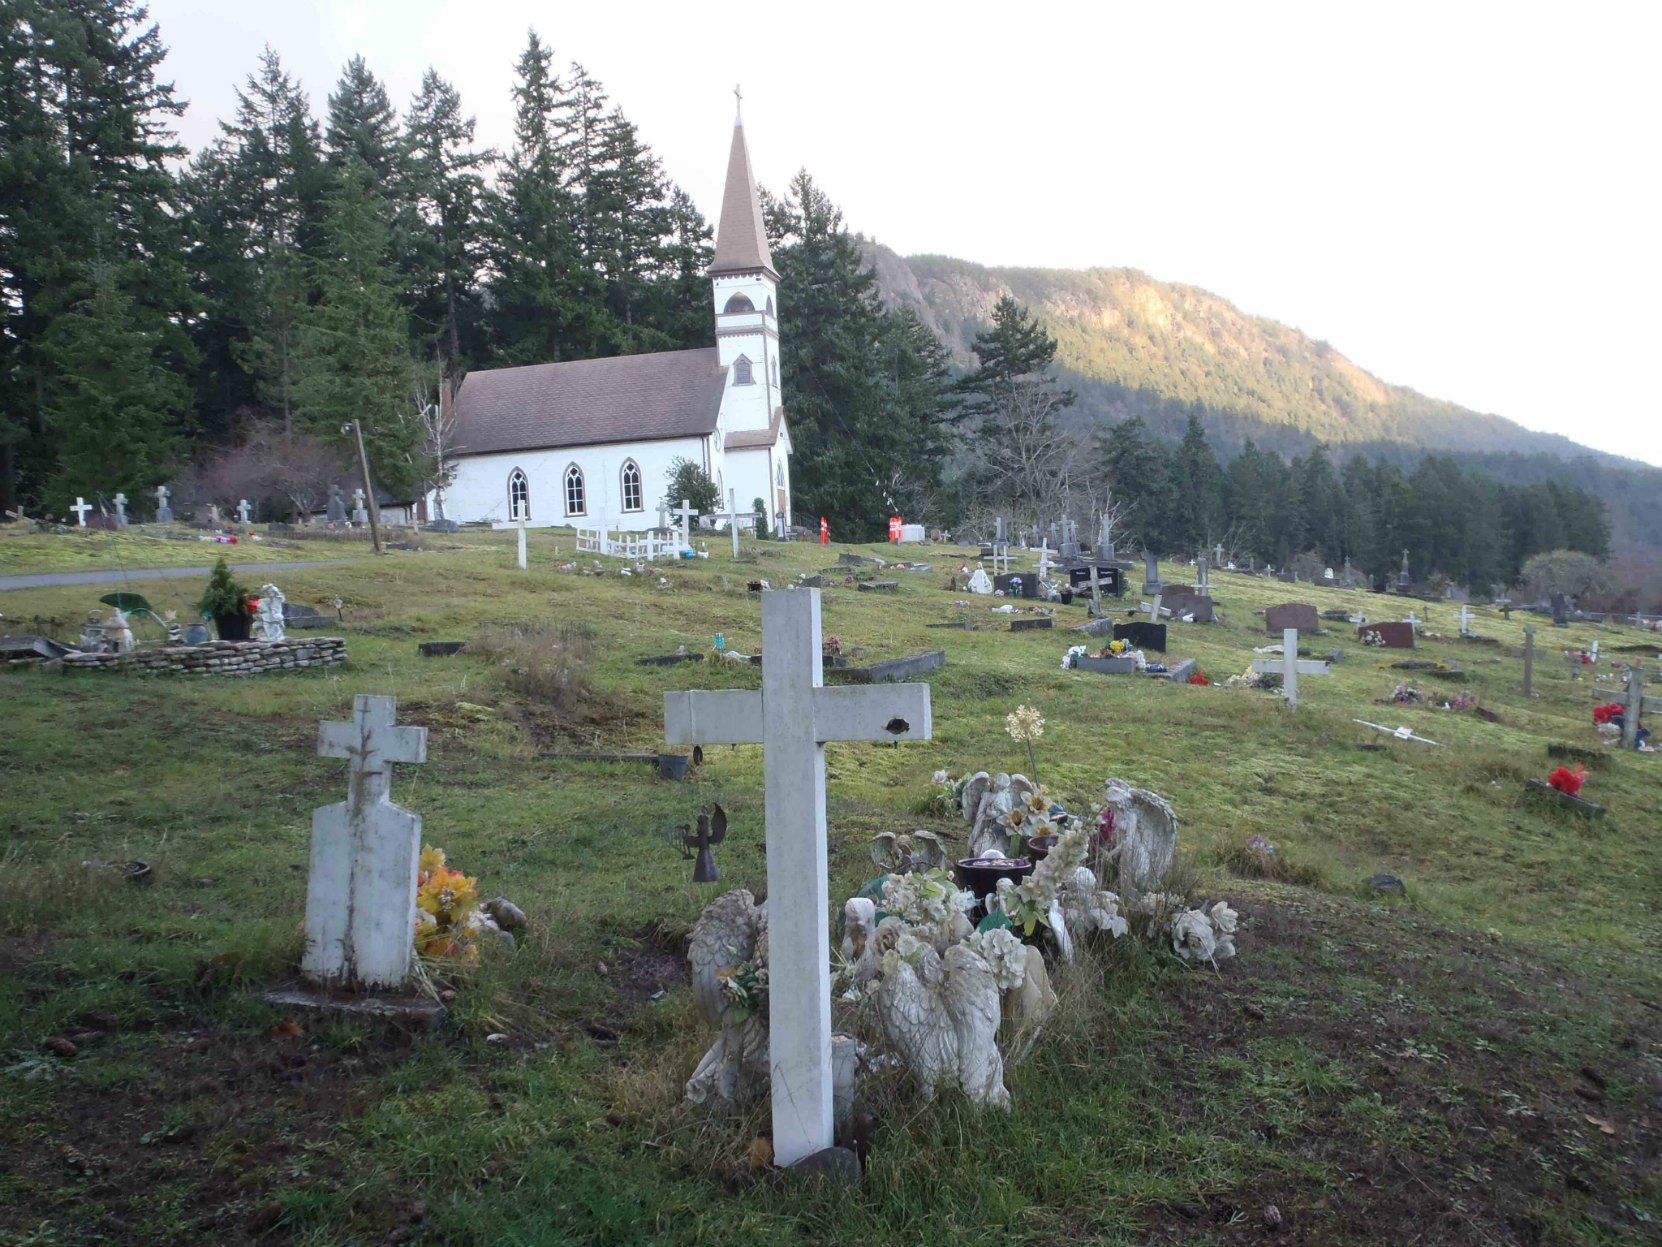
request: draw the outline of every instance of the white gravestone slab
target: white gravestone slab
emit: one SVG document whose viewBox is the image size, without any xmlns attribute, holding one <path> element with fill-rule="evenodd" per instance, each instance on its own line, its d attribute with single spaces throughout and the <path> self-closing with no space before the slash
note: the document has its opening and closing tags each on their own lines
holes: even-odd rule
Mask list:
<svg viewBox="0 0 1662 1247">
<path fill-rule="evenodd" d="M 75 504 L 68 509 L 76 514 L 78 526 L 86 527 L 85 515 L 95 508 L 87 504 L 83 498 L 78 496 Z"/>
<path fill-rule="evenodd" d="M 763 690 L 665 693 L 665 736 L 668 744 L 765 744 L 764 770 L 769 929 L 769 1000 L 773 1144 L 777 1163 L 788 1166 L 833 1144 L 833 1118 L 828 865 L 824 744 L 830 741 L 931 739 L 932 733 L 930 689 L 925 683 L 822 688 L 820 589 L 763 593 Z"/>
<path fill-rule="evenodd" d="M 393 697 L 357 695 L 352 723 L 322 723 L 317 751 L 323 756 L 350 759 L 349 799 L 314 811 L 305 927 L 306 948 L 301 968 L 307 978 L 320 985 L 396 989 L 406 985 L 413 954 L 416 885 L 422 832 L 422 816 L 390 802 L 391 764 L 426 762 L 427 728 L 395 725 L 396 701 Z"/>
</svg>

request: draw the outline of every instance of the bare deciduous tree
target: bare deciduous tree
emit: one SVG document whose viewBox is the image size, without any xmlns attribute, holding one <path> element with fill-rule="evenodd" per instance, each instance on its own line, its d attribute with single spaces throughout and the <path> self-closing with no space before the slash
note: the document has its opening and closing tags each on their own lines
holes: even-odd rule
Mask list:
<svg viewBox="0 0 1662 1247">
<path fill-rule="evenodd" d="M 434 492 L 435 518 L 444 519 L 443 492 L 454 479 L 456 471 L 455 459 L 457 428 L 454 403 L 454 389 L 445 394 L 442 388 L 450 385 L 448 379 L 440 378 L 441 393 L 432 402 L 420 388 L 416 394 L 416 403 L 426 431 L 426 450 L 433 464 L 432 488 Z"/>
</svg>

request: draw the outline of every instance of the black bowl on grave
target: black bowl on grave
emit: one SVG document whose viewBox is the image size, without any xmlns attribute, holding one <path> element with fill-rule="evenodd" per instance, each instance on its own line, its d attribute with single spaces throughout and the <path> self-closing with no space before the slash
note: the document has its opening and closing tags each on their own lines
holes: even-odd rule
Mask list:
<svg viewBox="0 0 1662 1247">
<path fill-rule="evenodd" d="M 956 864 L 956 873 L 961 886 L 973 892 L 978 900 L 983 900 L 993 893 L 1000 879 L 1007 878 L 1017 882 L 1031 874 L 1034 869 L 1034 863 L 1026 857 L 996 859 L 961 859 Z"/>
</svg>

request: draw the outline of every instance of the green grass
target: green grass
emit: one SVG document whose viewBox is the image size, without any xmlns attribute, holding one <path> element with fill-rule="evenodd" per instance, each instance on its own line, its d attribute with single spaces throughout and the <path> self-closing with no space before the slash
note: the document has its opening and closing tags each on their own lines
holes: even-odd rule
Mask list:
<svg viewBox="0 0 1662 1247">
<path fill-rule="evenodd" d="M 832 897 L 840 902 L 870 877 L 869 835 L 931 823 L 913 811 L 934 769 L 1026 769 L 1002 717 L 1021 702 L 1046 714 L 1038 761 L 1046 783 L 1075 803 L 1097 798 L 1110 774 L 1164 793 L 1176 806 L 1197 895 L 1231 898 L 1246 916 L 1239 961 L 1200 975 L 1156 949 L 1120 944 L 1063 976 L 1064 1007 L 1032 1059 L 1011 1074 L 1011 1115 L 884 1090 L 882 1124 L 866 1181 L 855 1195 L 804 1188 L 742 1163 L 756 1121 L 715 1124 L 678 1106 L 679 1088 L 707 1042 L 684 985 L 660 972 L 713 889 L 698 886 L 662 833 L 713 800 L 730 811 L 721 885 L 765 891 L 760 748 L 716 747 L 687 784 L 661 783 L 647 767 L 539 760 L 550 749 L 656 750 L 666 689 L 759 686 L 752 667 L 636 667 L 638 656 L 760 645 L 760 605 L 744 584 L 830 567 L 839 548 L 770 545 L 670 569 L 669 581 L 566 573 L 571 534 L 535 531 L 529 573 L 514 570 L 512 533 L 430 538 L 432 549 L 280 574 L 290 601 L 342 599 L 351 659 L 345 669 L 231 681 L 0 671 L 0 835 L 8 894 L 0 924 L 0 1147 L 27 1160 L 0 1173 L 0 1234 L 36 1242 L 263 1241 L 507 1243 L 1248 1241 L 1270 1201 L 1311 1241 L 1636 1242 L 1662 1208 L 1639 1138 L 1656 1129 L 1657 996 L 1658 758 L 1621 755 L 1583 790 L 1612 814 L 1588 824 L 1525 803 L 1523 779 L 1549 773 L 1548 738 L 1594 747 L 1592 696 L 1544 646 L 1638 643 L 1625 629 L 1541 628 L 1534 702 L 1519 692 L 1523 617 L 1478 610 L 1478 627 L 1504 650 L 1455 640 L 1457 610 L 1434 604 L 1422 657 L 1460 658 L 1469 676 L 1456 685 L 1389 669 L 1342 624 L 1308 646 L 1345 652 L 1329 676 L 1304 678 L 1296 715 L 1266 693 L 1060 670 L 1078 608 L 1059 610 L 1058 630 L 1022 633 L 943 587 L 964 556 L 930 548 L 935 574 L 900 573 L 899 596 L 826 590 L 824 627 L 870 661 L 940 647 L 931 744 L 829 746 Z M 346 717 L 357 692 L 397 695 L 401 721 L 429 726 L 428 763 L 397 768 L 394 799 L 424 815 L 427 840 L 531 915 L 530 939 L 462 980 L 447 1022 L 428 1035 L 307 1018 L 297 1040 L 270 1033 L 285 1018 L 258 995 L 297 965 L 311 809 L 345 793 L 343 764 L 315 756 L 316 723 Z M 479 654 L 421 660 L 416 642 L 582 620 L 593 626 L 592 696 L 564 712 Z M 1219 684 L 1271 641 L 1255 611 L 1291 599 L 1394 617 L 1390 600 L 1218 574 L 1222 626 L 1172 626 L 1172 658 L 1192 655 Z M 81 619 L 102 585 L 0 594 L 6 617 Z M 1375 703 L 1404 679 L 1431 693 L 1469 688 L 1503 720 Z M 89 536 L 0 538 L 0 563 L 21 549 L 38 571 L 77 566 Z M 1362 752 L 1356 718 L 1410 727 L 1444 744 Z M 135 888 L 81 863 L 152 861 L 155 884 Z M 1276 843 L 1282 871 L 1252 872 L 1243 846 L 1256 833 Z M 46 1036 L 104 1029 L 69 1061 L 44 1053 Z M 199 582 L 149 582 L 158 610 L 195 599 Z M 1360 881 L 1383 870 L 1407 881 L 1404 901 L 1365 894 Z M 194 563 L 199 547 L 121 535 L 123 559 L 173 544 Z M 1607 1079 L 1598 1104 L 1571 1092 L 1583 1065 Z M 283 558 L 337 557 L 316 541 Z M 618 1033 L 615 1048 L 589 1038 L 596 1022 Z M 961 617 L 985 630 L 929 629 Z"/>
<path fill-rule="evenodd" d="M 112 587 L 117 587 L 121 569 L 210 565 L 221 555 L 231 563 L 314 560 L 361 557 L 369 552 L 367 543 L 302 540 L 262 534 L 256 539 L 243 539 L 234 544 L 213 542 L 197 531 L 181 525 L 153 526 L 119 532 L 73 529 L 58 533 L 29 533 L 14 525 L 0 525 L 0 575 L 101 570 L 112 572 Z"/>
</svg>

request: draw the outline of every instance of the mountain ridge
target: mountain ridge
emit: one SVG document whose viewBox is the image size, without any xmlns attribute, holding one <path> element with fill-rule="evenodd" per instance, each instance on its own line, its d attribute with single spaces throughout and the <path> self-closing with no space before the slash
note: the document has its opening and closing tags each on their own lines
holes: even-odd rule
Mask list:
<svg viewBox="0 0 1662 1247">
<path fill-rule="evenodd" d="M 947 347 L 956 367 L 971 368 L 973 338 L 990 324 L 993 305 L 1006 293 L 1032 309 L 1057 341 L 1056 374 L 1080 396 L 1066 418 L 1079 431 L 1138 415 L 1160 436 L 1179 437 L 1190 414 L 1198 414 L 1221 455 L 1232 455 L 1250 438 L 1259 448 L 1290 456 L 1324 443 L 1342 458 L 1362 452 L 1412 460 L 1431 453 L 1448 454 L 1517 483 L 1554 477 L 1593 486 L 1606 499 L 1617 548 L 1662 551 L 1662 468 L 1581 445 L 1562 435 L 1532 431 L 1502 416 L 1473 410 L 1376 377 L 1329 344 L 1269 318 L 1254 316 L 1199 286 L 1165 282 L 1130 268 L 1060 269 L 990 266 L 935 254 L 904 256 L 862 237 L 864 257 L 876 272 L 879 296 L 887 306 L 910 308 Z"/>
</svg>

